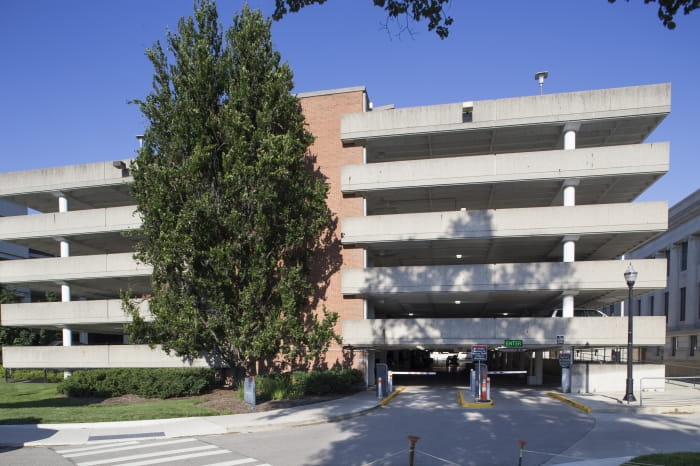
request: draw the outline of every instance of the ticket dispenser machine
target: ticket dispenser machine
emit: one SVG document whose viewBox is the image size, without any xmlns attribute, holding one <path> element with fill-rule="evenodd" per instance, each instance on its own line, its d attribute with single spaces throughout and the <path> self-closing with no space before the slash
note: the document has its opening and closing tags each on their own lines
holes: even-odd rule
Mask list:
<svg viewBox="0 0 700 466">
<path fill-rule="evenodd" d="M 388 388 L 388 376 L 389 374 L 388 365 L 384 363 L 378 363 L 375 365 L 376 371 L 376 380 L 378 392 L 378 397 L 382 398 L 386 397 L 389 393 Z"/>
</svg>

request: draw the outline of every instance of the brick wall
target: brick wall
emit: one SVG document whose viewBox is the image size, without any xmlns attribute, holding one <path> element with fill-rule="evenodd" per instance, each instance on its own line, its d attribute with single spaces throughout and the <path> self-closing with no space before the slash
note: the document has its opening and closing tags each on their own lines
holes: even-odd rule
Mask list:
<svg viewBox="0 0 700 466">
<path fill-rule="evenodd" d="M 340 170 L 343 165 L 363 163 L 363 149 L 359 147 L 344 148 L 340 139 L 340 118 L 342 114 L 363 112 L 364 108 L 364 92 L 360 90 L 339 91 L 299 98 L 310 132 L 317 138 L 309 151 L 315 159 L 315 167 L 325 178 L 330 187 L 328 198 L 328 205 L 338 223 L 330 239 L 326 241 L 326 248 L 317 258 L 314 274 L 318 292 L 312 303 L 316 310 L 320 312 L 324 305 L 330 311 L 339 313 L 340 318 L 335 331 L 340 334 L 342 319 L 363 319 L 363 299 L 344 299 L 341 292 L 340 268 L 363 267 L 363 249 L 343 249 L 340 245 L 340 219 L 351 216 L 363 216 L 363 198 L 344 198 L 341 191 Z M 330 367 L 350 356 L 342 353 L 341 345 L 333 345 L 327 355 L 326 363 Z M 345 359 L 346 363 L 358 368 L 363 365 L 356 354 L 352 360 Z"/>
</svg>

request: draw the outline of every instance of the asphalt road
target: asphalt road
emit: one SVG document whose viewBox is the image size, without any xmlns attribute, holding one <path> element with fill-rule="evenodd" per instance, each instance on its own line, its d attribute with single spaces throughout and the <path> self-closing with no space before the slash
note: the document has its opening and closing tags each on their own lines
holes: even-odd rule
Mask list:
<svg viewBox="0 0 700 466">
<path fill-rule="evenodd" d="M 543 391 L 523 387 L 498 389 L 493 392 L 494 408 L 464 409 L 457 403 L 457 388 L 447 386 L 410 386 L 386 407 L 343 421 L 268 432 L 199 437 L 193 432 L 193 438 L 139 440 L 127 445 L 91 445 L 68 447 L 14 449 L 0 453 L 0 464 L 14 465 L 127 464 L 135 465 L 160 464 L 191 466 L 248 464 L 252 466 L 339 465 L 408 465 L 409 434 L 420 437 L 416 445 L 415 465 L 518 465 L 519 439 L 527 442 L 522 464 L 526 466 L 563 463 L 583 459 L 629 456 L 653 452 L 700 450 L 700 415 L 652 415 L 588 414 L 545 396 Z M 178 443 L 165 443 L 173 440 L 182 440 Z"/>
</svg>

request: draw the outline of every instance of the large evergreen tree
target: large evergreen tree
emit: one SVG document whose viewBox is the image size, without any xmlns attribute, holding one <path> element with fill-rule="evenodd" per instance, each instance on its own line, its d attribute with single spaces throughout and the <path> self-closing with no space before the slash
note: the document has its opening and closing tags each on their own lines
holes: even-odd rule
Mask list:
<svg viewBox="0 0 700 466">
<path fill-rule="evenodd" d="M 246 7 L 233 18 L 233 25 L 223 34 L 214 2 L 208 0 L 196 1 L 194 17 L 179 20 L 177 31 L 166 34 L 172 64 L 159 42 L 146 52 L 155 69 L 152 92 L 139 105 L 148 122 L 140 152 L 131 169 L 134 180 L 132 189 L 143 223 L 138 233 L 142 238 L 137 247 L 137 259 L 153 266 L 153 292 L 149 305 L 155 320 L 147 325 L 133 311 L 134 323 L 129 327 L 133 340 L 159 344 L 181 356 L 194 356 L 205 351 L 234 367 L 256 373 L 256 362 L 276 357 L 293 363 L 323 354 L 336 336 L 333 330 L 337 315 L 323 311 L 323 316 L 313 312 L 309 302 L 314 290 L 308 276 L 313 256 L 321 246 L 319 238 L 334 224 L 326 202 L 328 186 L 313 169 L 307 151 L 314 137 L 307 131 L 298 99 L 292 93 L 292 72 L 271 44 L 270 21 Z"/>
</svg>

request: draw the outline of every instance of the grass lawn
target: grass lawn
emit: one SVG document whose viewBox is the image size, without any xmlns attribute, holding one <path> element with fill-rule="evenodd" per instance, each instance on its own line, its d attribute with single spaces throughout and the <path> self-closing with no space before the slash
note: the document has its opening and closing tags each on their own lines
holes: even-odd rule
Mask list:
<svg viewBox="0 0 700 466">
<path fill-rule="evenodd" d="M 0 424 L 72 423 L 156 419 L 191 416 L 204 416 L 222 414 L 215 410 L 199 406 L 203 399 L 156 400 L 138 403 L 100 404 L 100 400 L 75 398 L 70 398 L 56 394 L 56 383 L 10 383 L 0 382 Z"/>
<path fill-rule="evenodd" d="M 645 455 L 634 458 L 627 463 L 624 463 L 623 466 L 628 465 L 639 465 L 643 464 L 663 466 L 688 466 L 700 464 L 700 452 L 676 452 L 678 453 L 656 454 Z"/>
</svg>

